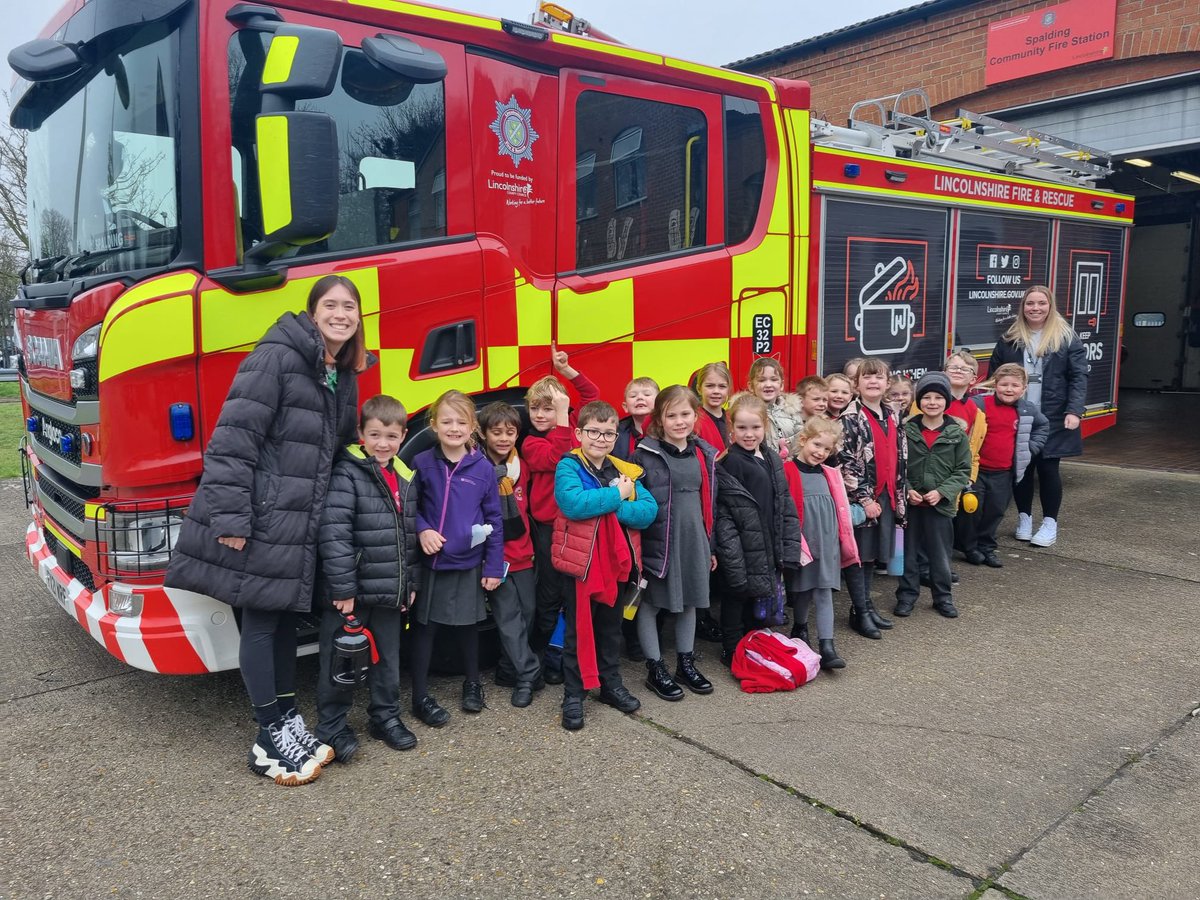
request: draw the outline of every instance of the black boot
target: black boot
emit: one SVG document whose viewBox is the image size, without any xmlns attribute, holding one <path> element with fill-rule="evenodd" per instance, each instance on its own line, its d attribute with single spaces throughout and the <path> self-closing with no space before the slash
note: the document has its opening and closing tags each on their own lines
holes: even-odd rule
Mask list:
<svg viewBox="0 0 1200 900">
<path fill-rule="evenodd" d="M 694 693 L 701 694 L 708 694 L 713 692 L 713 684 L 699 672 L 695 665 L 695 656 L 693 652 L 677 654 L 677 667 L 674 678 L 681 682 Z"/>
<path fill-rule="evenodd" d="M 822 669 L 840 669 L 845 667 L 846 663 L 838 654 L 835 648 L 833 639 L 819 639 L 819 651 L 821 659 L 820 665 Z"/>
<path fill-rule="evenodd" d="M 661 698 L 668 701 L 677 701 L 682 699 L 685 691 L 671 678 L 662 659 L 656 660 L 646 660 L 647 672 L 646 685 Z"/>
<path fill-rule="evenodd" d="M 876 627 L 879 629 L 887 630 L 893 628 L 893 621 L 883 616 L 874 606 L 872 601 L 868 599 L 866 604 L 868 613 Z"/>
<path fill-rule="evenodd" d="M 790 637 L 798 639 L 807 644 L 809 643 L 809 631 L 807 623 L 795 623 L 792 628 Z"/>
<path fill-rule="evenodd" d="M 881 634 L 870 614 L 870 587 L 872 575 L 870 569 L 864 566 L 851 566 L 844 570 L 848 592 L 850 596 L 852 607 L 849 617 L 849 624 L 852 630 L 865 637 L 875 640 L 881 639 Z"/>
</svg>

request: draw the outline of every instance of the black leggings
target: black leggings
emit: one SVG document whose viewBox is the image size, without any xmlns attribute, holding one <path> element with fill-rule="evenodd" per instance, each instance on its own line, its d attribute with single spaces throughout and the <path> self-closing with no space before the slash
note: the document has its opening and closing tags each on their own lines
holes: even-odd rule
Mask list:
<svg viewBox="0 0 1200 900">
<path fill-rule="evenodd" d="M 478 624 L 459 626 L 444 626 L 431 622 L 425 625 L 413 624 L 410 666 L 414 706 L 428 694 L 428 677 L 436 635 L 440 627 L 449 628 L 456 636 L 462 660 L 465 682 L 480 682 Z"/>
<path fill-rule="evenodd" d="M 1034 457 L 1021 480 L 1016 483 L 1013 492 L 1018 513 L 1031 514 L 1036 480 L 1043 517 L 1057 520 L 1062 500 L 1063 489 L 1059 466 L 1060 458 L 1045 458 L 1039 455 Z"/>
<path fill-rule="evenodd" d="M 239 655 L 240 668 L 247 692 L 261 724 L 268 724 L 278 718 L 277 697 L 294 693 L 297 645 L 296 616 L 291 612 L 265 611 L 246 608 L 242 610 Z"/>
</svg>

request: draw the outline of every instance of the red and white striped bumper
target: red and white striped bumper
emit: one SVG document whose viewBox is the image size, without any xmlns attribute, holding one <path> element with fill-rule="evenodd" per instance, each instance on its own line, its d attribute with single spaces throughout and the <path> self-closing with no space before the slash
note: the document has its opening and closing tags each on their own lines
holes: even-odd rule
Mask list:
<svg viewBox="0 0 1200 900">
<path fill-rule="evenodd" d="M 112 655 L 130 665 L 146 671 L 165 674 L 199 674 L 237 668 L 239 635 L 232 611 L 228 606 L 207 596 L 164 588 L 161 584 L 135 586 L 134 590 L 144 598 L 140 615 L 127 616 L 111 613 L 106 600 L 107 584 L 91 591 L 62 568 L 46 544 L 37 522 L 29 524 L 26 537 L 27 554 L 36 572 L 60 606 Z"/>
</svg>

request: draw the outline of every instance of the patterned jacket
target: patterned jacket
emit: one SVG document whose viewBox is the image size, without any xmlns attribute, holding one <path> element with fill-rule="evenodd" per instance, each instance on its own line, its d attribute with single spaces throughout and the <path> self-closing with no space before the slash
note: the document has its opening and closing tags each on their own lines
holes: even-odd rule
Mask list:
<svg viewBox="0 0 1200 900">
<path fill-rule="evenodd" d="M 839 420 L 844 430 L 842 447 L 838 457 L 849 502 L 861 504 L 876 497 L 876 482 L 875 451 L 873 434 L 868 417 L 873 414 L 863 408 L 860 401 L 856 399 L 849 404 Z M 903 523 L 906 509 L 906 481 L 907 443 L 896 413 L 887 412 L 889 434 L 897 443 L 897 458 L 895 491 L 895 513 L 898 525 Z M 861 527 L 875 527 L 877 520 L 868 518 Z"/>
</svg>

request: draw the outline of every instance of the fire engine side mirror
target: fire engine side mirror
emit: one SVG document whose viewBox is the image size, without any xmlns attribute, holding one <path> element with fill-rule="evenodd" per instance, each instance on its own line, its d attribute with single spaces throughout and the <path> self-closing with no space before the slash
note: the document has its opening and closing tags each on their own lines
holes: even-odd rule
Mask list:
<svg viewBox="0 0 1200 900">
<path fill-rule="evenodd" d="M 336 124 L 332 117 L 324 113 L 294 111 L 261 114 L 256 117 L 258 177 L 264 240 L 246 253 L 248 262 L 274 258 L 289 249 L 326 238 L 336 228 L 339 202 L 338 175 L 338 146 Z"/>
<path fill-rule="evenodd" d="M 264 239 L 245 254 L 249 266 L 278 257 L 292 248 L 322 240 L 335 230 L 339 211 L 337 123 L 329 114 L 294 110 L 296 101 L 330 95 L 341 67 L 342 41 L 336 32 L 326 29 L 284 24 L 275 29 L 268 48 L 259 88 L 263 96 L 262 111 L 256 118 L 257 168 Z"/>
</svg>

